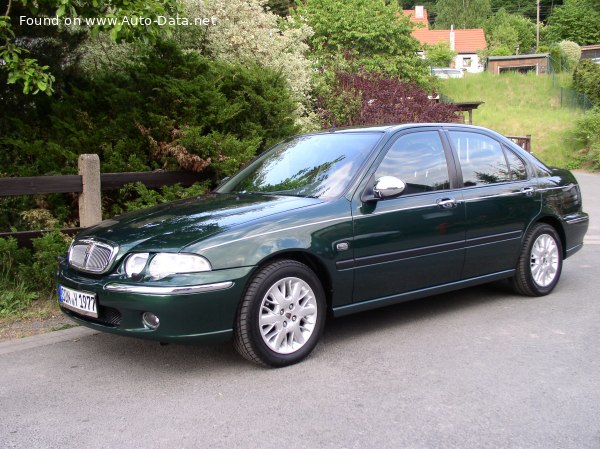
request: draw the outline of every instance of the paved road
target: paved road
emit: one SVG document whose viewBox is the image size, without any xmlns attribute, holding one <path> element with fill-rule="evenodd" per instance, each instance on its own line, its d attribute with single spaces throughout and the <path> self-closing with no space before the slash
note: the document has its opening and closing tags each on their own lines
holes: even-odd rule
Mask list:
<svg viewBox="0 0 600 449">
<path fill-rule="evenodd" d="M 0 448 L 45 448 L 287 448 L 600 448 L 600 200 L 600 176 L 580 173 L 586 209 L 593 215 L 586 247 L 565 264 L 561 282 L 552 296 L 534 299 L 520 298 L 497 286 L 480 287 L 330 321 L 323 340 L 309 359 L 298 365 L 278 370 L 261 369 L 243 361 L 228 344 L 199 346 L 160 346 L 154 343 L 77 330 L 17 346 L 0 345 Z"/>
</svg>

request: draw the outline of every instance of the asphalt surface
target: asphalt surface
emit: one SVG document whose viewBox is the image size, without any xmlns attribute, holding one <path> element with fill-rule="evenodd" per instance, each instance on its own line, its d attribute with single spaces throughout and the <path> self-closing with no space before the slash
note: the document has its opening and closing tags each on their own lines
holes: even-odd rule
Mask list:
<svg viewBox="0 0 600 449">
<path fill-rule="evenodd" d="M 92 332 L 81 328 L 0 344 L 0 448 L 271 448 L 600 448 L 600 200 L 600 176 L 578 173 L 591 223 L 584 249 L 565 262 L 561 281 L 552 295 L 533 299 L 516 296 L 500 285 L 473 288 L 330 321 L 323 339 L 309 359 L 297 365 L 277 370 L 259 368 L 242 360 L 228 344 L 196 346 L 161 346 L 155 343 Z"/>
</svg>

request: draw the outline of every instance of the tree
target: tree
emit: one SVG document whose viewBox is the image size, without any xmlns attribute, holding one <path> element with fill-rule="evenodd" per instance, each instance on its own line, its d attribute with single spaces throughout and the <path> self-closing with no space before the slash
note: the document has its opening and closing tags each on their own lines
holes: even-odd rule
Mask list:
<svg viewBox="0 0 600 449">
<path fill-rule="evenodd" d="M 439 0 L 436 7 L 435 29 L 450 29 L 451 25 L 457 28 L 467 29 L 474 28 L 478 28 L 482 27 L 487 18 L 491 15 L 491 9 L 490 0 Z"/>
<path fill-rule="evenodd" d="M 522 16 L 515 14 L 510 14 L 504 9 L 500 9 L 496 14 L 486 20 L 483 26 L 485 32 L 488 49 L 492 50 L 498 48 L 506 48 L 510 50 L 510 54 L 525 53 L 535 49 L 536 39 L 535 35 L 536 31 L 536 25 L 528 19 Z"/>
<path fill-rule="evenodd" d="M 537 20 L 537 0 L 491 0 L 492 11 L 496 11 L 503 9 L 512 14 L 523 16 L 533 21 Z M 561 0 L 540 0 L 540 20 L 544 22 L 556 7 L 562 5 L 563 1 Z"/>
<path fill-rule="evenodd" d="M 450 49 L 449 44 L 445 42 L 441 42 L 427 47 L 425 53 L 426 59 L 431 67 L 450 67 L 453 60 L 456 56 L 457 52 Z"/>
<path fill-rule="evenodd" d="M 10 28 L 18 38 L 15 42 L 28 47 L 18 55 L 18 59 L 13 61 L 12 70 L 0 59 L 0 124 L 0 137 L 8 131 L 2 127 L 5 123 L 2 119 L 5 114 L 27 116 L 38 115 L 44 116 L 48 115 L 49 95 L 23 95 L 24 90 L 31 93 L 36 91 L 48 93 L 52 90 L 56 94 L 60 94 L 77 68 L 79 61 L 78 49 L 86 39 L 88 32 L 83 29 L 70 29 L 53 26 L 31 26 L 21 25 L 17 23 Z M 17 17 L 28 13 L 19 4 L 13 3 L 11 10 Z M 29 83 L 27 86 L 23 78 L 28 75 Z M 13 41 L 6 44 L 4 45 L 16 45 Z M 35 73 L 25 73 L 31 70 Z M 36 66 L 39 71 L 35 74 Z M 3 43 L 0 39 L 0 48 Z"/>
<path fill-rule="evenodd" d="M 7 74 L 7 83 L 12 84 L 20 83 L 24 94 L 43 92 L 51 95 L 55 78 L 49 71 L 49 66 L 40 64 L 36 58 L 30 56 L 32 48 L 37 47 L 44 38 L 40 36 L 33 40 L 22 38 L 22 32 L 28 28 L 44 26 L 54 27 L 85 26 L 94 34 L 104 31 L 108 32 L 115 41 L 129 41 L 137 39 L 153 41 L 165 31 L 166 27 L 160 23 L 159 17 L 177 16 L 177 0 L 96 0 L 92 2 L 81 2 L 74 0 L 42 0 L 35 2 L 24 0 L 9 0 L 4 15 L 0 16 L 0 69 Z M 147 24 L 132 23 L 131 18 L 142 17 L 148 20 Z"/>
<path fill-rule="evenodd" d="M 403 79 L 425 83 L 428 72 L 424 64 L 416 55 L 420 46 L 416 39 L 412 36 L 412 26 L 394 1 L 388 4 L 380 0 L 307 0 L 297 6 L 294 17 L 307 23 L 315 33 L 310 39 L 312 56 L 324 71 L 339 63 L 344 69 L 356 72 L 365 71 L 380 72 Z"/>
<path fill-rule="evenodd" d="M 565 0 L 564 5 L 554 9 L 548 20 L 547 33 L 547 39 L 551 42 L 558 42 L 562 40 L 569 40 L 575 42 L 580 45 L 585 45 L 596 44 L 600 42 L 600 9 L 598 4 L 598 0 Z"/>
<path fill-rule="evenodd" d="M 405 82 L 395 77 L 387 77 L 377 74 L 355 74 L 344 72 L 337 72 L 333 89 L 336 94 L 319 98 L 320 112 L 323 118 L 324 127 L 339 126 L 352 126 L 386 124 L 394 123 L 443 122 L 452 122 L 456 120 L 456 106 L 449 104 L 441 103 L 431 100 L 427 91 L 413 83 Z M 334 101 L 340 98 L 344 101 Z"/>
</svg>

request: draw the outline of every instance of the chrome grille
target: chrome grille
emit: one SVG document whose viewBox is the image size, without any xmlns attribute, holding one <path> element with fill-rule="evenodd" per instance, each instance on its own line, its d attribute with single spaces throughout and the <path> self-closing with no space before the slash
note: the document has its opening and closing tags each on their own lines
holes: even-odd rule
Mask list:
<svg viewBox="0 0 600 449">
<path fill-rule="evenodd" d="M 78 240 L 74 242 L 69 251 L 69 264 L 77 270 L 93 273 L 103 273 L 108 269 L 117 253 L 118 247 L 91 239 Z"/>
<path fill-rule="evenodd" d="M 75 266 L 80 267 L 84 266 L 86 254 L 87 244 L 83 244 L 79 245 L 73 245 L 70 252 L 69 259 L 71 265 Z"/>
</svg>

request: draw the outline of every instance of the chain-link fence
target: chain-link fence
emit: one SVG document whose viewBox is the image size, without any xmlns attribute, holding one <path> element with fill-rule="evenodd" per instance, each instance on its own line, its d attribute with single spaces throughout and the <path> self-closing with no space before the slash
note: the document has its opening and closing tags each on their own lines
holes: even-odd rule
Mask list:
<svg viewBox="0 0 600 449">
<path fill-rule="evenodd" d="M 594 106 L 587 96 L 574 90 L 575 89 L 560 87 L 560 103 L 561 107 L 579 108 L 586 110 L 590 109 Z"/>
<path fill-rule="evenodd" d="M 551 59 L 550 68 L 550 73 L 552 78 L 553 86 L 560 89 L 560 106 L 562 107 L 577 108 L 587 110 L 592 108 L 593 104 L 587 96 L 569 87 L 565 87 L 565 77 L 560 77 L 560 73 L 570 73 L 570 71 L 563 67 L 556 67 L 556 62 Z M 568 76 L 569 80 L 572 79 L 572 76 Z"/>
</svg>

